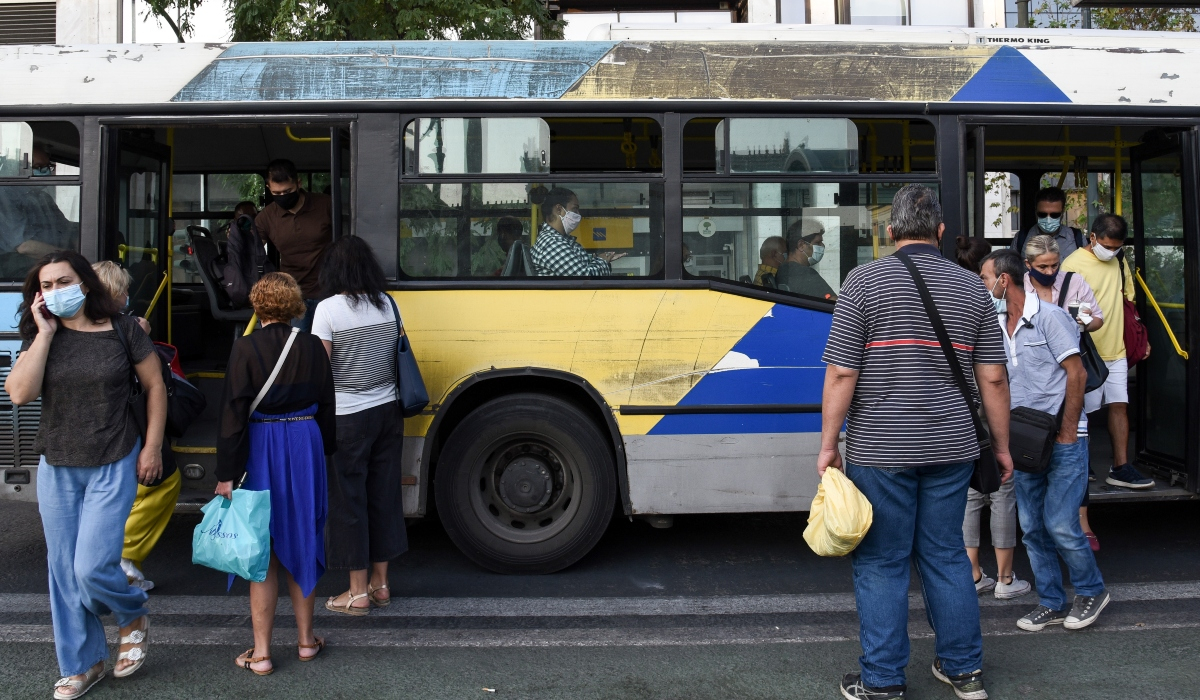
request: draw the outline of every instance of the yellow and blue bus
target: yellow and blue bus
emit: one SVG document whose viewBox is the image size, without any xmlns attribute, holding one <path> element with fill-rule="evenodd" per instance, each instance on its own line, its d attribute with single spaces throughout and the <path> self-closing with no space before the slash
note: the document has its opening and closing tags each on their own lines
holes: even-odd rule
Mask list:
<svg viewBox="0 0 1200 700">
<path fill-rule="evenodd" d="M 1199 483 L 1200 369 L 1188 356 L 1197 334 L 1197 177 L 1200 88 L 1186 72 L 1200 56 L 1200 39 L 1141 32 L 771 27 L 726 42 L 720 30 L 700 28 L 583 42 L 375 42 L 0 47 L 0 374 L 20 351 L 14 317 L 24 270 L 46 248 L 75 247 L 92 260 L 117 260 L 131 272 L 134 310 L 150 319 L 156 338 L 178 346 L 185 370 L 210 394 L 211 412 L 173 447 L 184 474 L 183 509 L 210 498 L 220 379 L 230 345 L 252 320 L 223 296 L 212 265 L 237 202 L 264 203 L 263 172 L 272 158 L 294 160 L 306 188 L 333 195 L 335 233 L 368 240 L 384 265 L 432 398 L 427 410 L 405 424 L 403 510 L 410 518 L 436 515 L 467 557 L 498 572 L 550 572 L 569 565 L 590 551 L 615 513 L 667 526 L 675 514 L 806 510 L 815 492 L 824 348 L 837 288 L 849 270 L 892 251 L 886 231 L 891 195 L 906 182 L 937 188 L 947 217 L 946 252 L 958 236 L 979 236 L 998 246 L 1033 224 L 1035 191 L 1047 183 L 1067 188 L 1070 219 L 1082 229 L 1101 210 L 1125 214 L 1135 231 L 1127 258 L 1138 268 L 1138 299 L 1155 351 L 1132 373 L 1136 458 L 1157 480 L 1145 494 L 1094 485 L 1093 500 L 1194 499 Z M 583 218 L 574 236 L 587 252 L 620 254 L 604 276 L 541 276 L 528 255 L 537 244 L 545 195 L 557 187 L 576 193 Z M 0 459 L 4 498 L 34 499 L 37 455 L 30 453 L 39 407 L 0 404 Z M 760 254 L 795 232 L 821 233 L 825 253 L 811 269 L 833 294 L 794 289 Z M 497 235 L 503 219 L 520 237 Z"/>
</svg>

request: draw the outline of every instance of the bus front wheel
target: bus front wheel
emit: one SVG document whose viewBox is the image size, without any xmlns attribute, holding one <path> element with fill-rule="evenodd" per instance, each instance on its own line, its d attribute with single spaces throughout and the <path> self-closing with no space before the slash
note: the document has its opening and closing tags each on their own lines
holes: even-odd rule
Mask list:
<svg viewBox="0 0 1200 700">
<path fill-rule="evenodd" d="M 488 401 L 467 415 L 451 432 L 439 459 L 434 485 L 437 506 L 444 528 L 461 551 L 478 564 L 501 573 L 549 573 L 567 567 L 588 553 L 604 533 L 611 517 L 616 496 L 615 466 L 607 437 L 586 414 L 571 402 L 543 394 L 513 394 Z"/>
</svg>

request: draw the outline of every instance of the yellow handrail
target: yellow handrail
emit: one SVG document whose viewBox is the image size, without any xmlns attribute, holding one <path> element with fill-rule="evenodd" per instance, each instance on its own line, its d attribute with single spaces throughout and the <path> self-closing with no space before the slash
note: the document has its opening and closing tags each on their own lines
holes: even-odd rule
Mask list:
<svg viewBox="0 0 1200 700">
<path fill-rule="evenodd" d="M 1189 352 L 1183 349 L 1178 341 L 1159 304 L 1151 292 L 1148 286 L 1140 274 L 1140 269 L 1135 269 L 1135 278 L 1145 294 L 1148 301 L 1159 317 L 1177 353 L 1185 360 L 1189 359 Z"/>
<path fill-rule="evenodd" d="M 300 137 L 293 134 L 290 126 L 285 127 L 285 132 L 287 136 L 291 141 L 299 143 L 327 143 L 331 142 L 331 137 Z"/>
<path fill-rule="evenodd" d="M 254 312 L 246 327 L 242 337 L 248 336 L 252 333 L 258 321 L 256 312 Z"/>
<path fill-rule="evenodd" d="M 153 262 L 157 263 L 159 253 L 158 248 L 140 247 L 131 246 L 124 244 L 119 244 L 117 247 L 119 257 L 124 263 L 127 252 L 135 252 L 150 253 Z"/>
<path fill-rule="evenodd" d="M 168 272 L 164 272 L 162 281 L 158 287 L 156 292 L 145 313 L 146 317 L 150 317 L 157 303 L 168 283 L 169 275 L 169 270 Z"/>
</svg>

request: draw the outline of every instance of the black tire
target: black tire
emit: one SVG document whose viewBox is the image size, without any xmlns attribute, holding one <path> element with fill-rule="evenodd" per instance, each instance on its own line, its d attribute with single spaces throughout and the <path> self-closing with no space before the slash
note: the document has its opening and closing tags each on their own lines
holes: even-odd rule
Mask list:
<svg viewBox="0 0 1200 700">
<path fill-rule="evenodd" d="M 493 399 L 471 412 L 451 433 L 439 458 L 434 485 L 439 519 L 456 546 L 475 563 L 499 573 L 550 573 L 564 568 L 584 557 L 602 536 L 612 516 L 616 495 L 615 467 L 608 437 L 583 411 L 569 401 L 542 394 L 524 393 Z"/>
</svg>

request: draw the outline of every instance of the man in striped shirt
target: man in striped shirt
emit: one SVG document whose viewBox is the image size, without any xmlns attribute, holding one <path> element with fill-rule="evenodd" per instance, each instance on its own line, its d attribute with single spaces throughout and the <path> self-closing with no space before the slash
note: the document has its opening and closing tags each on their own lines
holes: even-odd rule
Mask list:
<svg viewBox="0 0 1200 700">
<path fill-rule="evenodd" d="M 827 363 L 822 409 L 822 441 L 817 467 L 822 476 L 827 468 L 841 468 L 873 505 L 874 521 L 870 531 L 852 555 L 856 600 L 860 618 L 861 672 L 843 677 L 842 694 L 851 700 L 905 698 L 908 657 L 908 596 L 911 561 L 917 565 L 936 637 L 933 675 L 952 686 L 960 699 L 987 699 L 982 678 L 982 639 L 971 565 L 964 548 L 962 528 L 968 485 L 980 450 L 967 401 L 958 388 L 912 277 L 896 254 L 860 267 L 848 274 L 840 291 L 823 360 Z M 993 447 L 1005 480 L 1011 477 L 1012 462 L 1008 452 L 1009 395 L 1005 369 L 1007 359 L 994 305 L 978 277 L 942 257 L 938 246 L 944 227 L 936 192 L 921 185 L 907 185 L 895 194 L 888 229 L 900 255 L 907 255 L 922 276 L 962 368 L 975 368 L 967 383 L 976 385 L 992 431 Z M 846 425 L 846 465 L 842 462 L 837 442 L 844 421 Z"/>
</svg>

